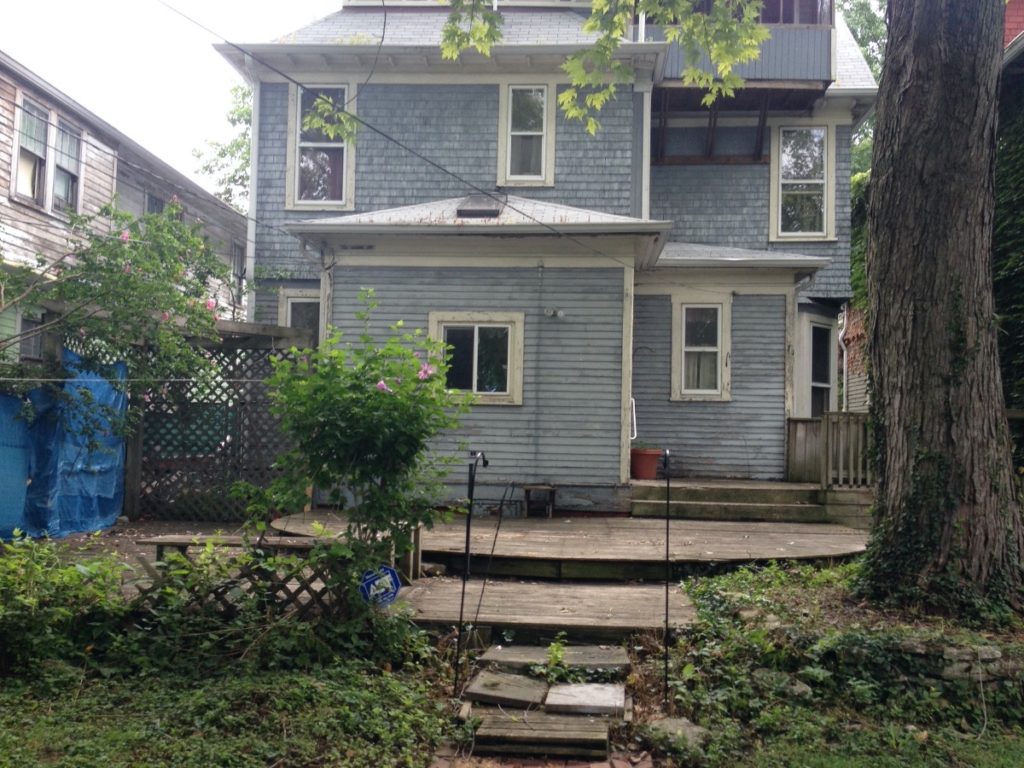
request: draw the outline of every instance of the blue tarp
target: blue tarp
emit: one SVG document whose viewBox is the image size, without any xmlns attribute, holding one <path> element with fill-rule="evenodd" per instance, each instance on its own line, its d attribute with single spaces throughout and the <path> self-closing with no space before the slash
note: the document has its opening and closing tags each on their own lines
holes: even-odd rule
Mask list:
<svg viewBox="0 0 1024 768">
<path fill-rule="evenodd" d="M 102 378 L 88 372 L 81 372 L 64 384 L 63 397 L 56 397 L 39 388 L 28 394 L 35 415 L 31 425 L 16 416 L 23 403 L 10 397 L 0 398 L 0 458 L 4 465 L 0 470 L 0 537 L 9 537 L 15 527 L 29 535 L 59 537 L 73 533 L 99 530 L 113 524 L 121 513 L 124 489 L 124 439 L 111 433 L 109 421 L 102 414 L 109 412 L 124 416 L 128 398 Z M 73 353 L 65 352 L 65 365 L 74 371 L 78 359 Z M 85 414 L 92 420 L 88 436 L 82 434 Z M 23 446 L 21 457 L 15 456 L 17 444 Z M 122 378 L 127 374 L 122 364 L 117 372 Z"/>
</svg>

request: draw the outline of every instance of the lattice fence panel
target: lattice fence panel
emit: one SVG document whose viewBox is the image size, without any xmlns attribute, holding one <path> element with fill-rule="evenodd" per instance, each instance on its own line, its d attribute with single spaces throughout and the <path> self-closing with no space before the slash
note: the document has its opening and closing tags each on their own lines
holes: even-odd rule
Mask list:
<svg viewBox="0 0 1024 768">
<path fill-rule="evenodd" d="M 232 486 L 241 479 L 263 487 L 275 478 L 274 460 L 288 448 L 274 416 L 265 381 L 272 371 L 271 359 L 284 353 L 266 349 L 218 349 L 209 352 L 217 371 L 188 382 L 173 382 L 150 394 L 143 413 L 139 513 L 152 518 L 197 521 L 239 521 L 245 518 L 243 502 L 231 496 Z"/>
</svg>

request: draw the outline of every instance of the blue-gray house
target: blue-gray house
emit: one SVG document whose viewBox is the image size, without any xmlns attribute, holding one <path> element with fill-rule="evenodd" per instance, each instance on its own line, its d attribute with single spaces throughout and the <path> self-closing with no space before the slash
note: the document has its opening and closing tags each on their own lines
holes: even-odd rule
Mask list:
<svg viewBox="0 0 1024 768">
<path fill-rule="evenodd" d="M 560 506 L 618 507 L 629 479 L 629 448 L 634 439 L 673 450 L 676 471 L 690 476 L 777 479 L 785 477 L 786 421 L 836 408 L 838 387 L 836 319 L 849 293 L 849 188 L 851 135 L 874 103 L 876 85 L 849 31 L 828 0 L 768 0 L 762 18 L 772 33 L 758 60 L 741 68 L 746 86 L 733 97 L 702 108 L 700 93 L 680 82 L 681 53 L 639 18 L 619 50 L 636 75 L 601 112 L 601 131 L 594 137 L 559 113 L 556 94 L 568 84 L 561 67 L 566 55 L 594 40 L 583 28 L 590 4 L 575 0 L 498 2 L 504 37 L 487 58 L 469 51 L 457 62 L 443 61 L 438 43 L 448 9 L 431 1 L 348 0 L 338 12 L 269 44 L 219 47 L 255 87 L 253 167 L 247 273 L 265 276 L 249 306 L 252 319 L 289 325 L 352 327 L 359 288 L 376 289 L 380 327 L 401 319 L 447 341 L 454 348 L 450 384 L 480 395 L 463 427 L 465 440 L 491 457 L 488 483 L 556 483 Z M 302 116 L 323 92 L 367 122 L 351 143 L 302 129 Z"/>
</svg>

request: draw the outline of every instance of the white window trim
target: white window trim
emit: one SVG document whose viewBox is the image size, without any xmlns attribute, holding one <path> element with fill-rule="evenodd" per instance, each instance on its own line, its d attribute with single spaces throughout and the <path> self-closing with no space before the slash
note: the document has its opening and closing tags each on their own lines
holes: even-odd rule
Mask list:
<svg viewBox="0 0 1024 768">
<path fill-rule="evenodd" d="M 320 316 L 318 332 L 319 339 L 323 340 L 325 336 L 324 311 L 324 304 L 321 289 L 317 288 L 313 289 L 281 288 L 278 295 L 278 324 L 287 327 L 292 327 L 292 306 L 297 303 L 320 303 Z"/>
<path fill-rule="evenodd" d="M 298 199 L 298 134 L 300 129 L 299 120 L 299 86 L 289 84 L 285 208 L 293 210 L 332 210 L 345 211 L 354 210 L 356 152 L 354 141 L 344 141 L 344 160 L 343 199 L 338 201 L 302 200 Z M 344 110 L 356 115 L 356 87 L 351 83 L 345 82 L 311 84 L 311 88 L 320 89 L 344 89 L 346 100 Z"/>
<path fill-rule="evenodd" d="M 732 292 L 713 293 L 709 292 L 694 291 L 673 293 L 671 347 L 671 401 L 698 401 L 727 402 L 731 400 L 731 332 Z M 684 307 L 713 307 L 719 308 L 719 389 L 713 391 L 685 390 L 683 373 L 684 359 L 684 330 L 683 325 Z"/>
<path fill-rule="evenodd" d="M 835 411 L 837 407 L 838 388 L 837 375 L 837 358 L 838 348 L 835 325 L 826 321 L 818 322 L 809 319 L 808 326 L 808 347 L 807 372 L 808 394 L 808 412 L 809 416 L 813 407 L 813 390 L 817 388 L 827 388 L 829 392 L 827 411 Z M 813 377 L 814 346 L 813 335 L 815 328 L 820 328 L 829 332 L 829 349 L 831 353 L 828 357 L 829 368 L 827 384 L 816 382 Z"/>
<path fill-rule="evenodd" d="M 829 242 L 837 240 L 836 226 L 836 120 L 823 118 L 807 118 L 803 119 L 789 119 L 772 126 L 770 156 L 770 185 L 769 200 L 770 222 L 769 239 L 774 242 Z M 782 233 L 781 228 L 781 171 L 780 166 L 781 134 L 784 129 L 805 129 L 807 128 L 820 128 L 825 130 L 824 232 L 798 233 Z"/>
<path fill-rule="evenodd" d="M 532 83 L 502 83 L 499 87 L 500 91 L 498 117 L 498 128 L 497 177 L 499 186 L 514 187 L 554 187 L 555 147 L 556 83 L 551 81 Z M 511 156 L 511 93 L 513 89 L 529 89 L 542 87 L 545 91 L 544 134 L 542 161 L 542 174 L 537 177 L 512 176 L 509 171 Z"/>
<path fill-rule="evenodd" d="M 475 312 L 453 311 L 435 311 L 428 314 L 429 337 L 442 342 L 444 337 L 443 328 L 449 325 L 477 325 L 490 326 L 501 325 L 510 327 L 509 349 L 508 393 L 474 393 L 475 405 L 509 405 L 520 406 L 523 402 L 524 312 Z"/>
<path fill-rule="evenodd" d="M 43 184 L 43 198 L 41 202 L 17 192 L 20 154 L 21 148 L 21 128 L 23 116 L 23 102 L 26 97 L 25 92 L 19 89 L 15 95 L 15 124 L 11 160 L 11 175 L 9 193 L 9 198 L 14 201 L 46 212 L 54 216 L 65 220 L 69 218 L 68 211 L 53 208 L 54 196 L 53 192 L 56 175 L 57 135 L 58 125 L 61 120 L 70 128 L 78 132 L 79 142 L 79 167 L 77 189 L 72 213 L 80 213 L 82 209 L 85 183 L 87 134 L 78 122 L 59 112 L 35 95 L 27 95 L 30 101 L 47 111 L 46 142 L 46 153 Z"/>
</svg>

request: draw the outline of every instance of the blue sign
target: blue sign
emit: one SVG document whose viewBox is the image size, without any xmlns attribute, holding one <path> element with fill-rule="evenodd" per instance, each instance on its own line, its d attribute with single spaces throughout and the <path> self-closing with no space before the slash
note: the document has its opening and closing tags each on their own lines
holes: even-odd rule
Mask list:
<svg viewBox="0 0 1024 768">
<path fill-rule="evenodd" d="M 375 571 L 371 570 L 364 573 L 362 579 L 360 587 L 360 593 L 365 601 L 375 605 L 386 606 L 392 604 L 397 598 L 401 585 L 399 574 L 392 566 L 383 565 Z"/>
</svg>

